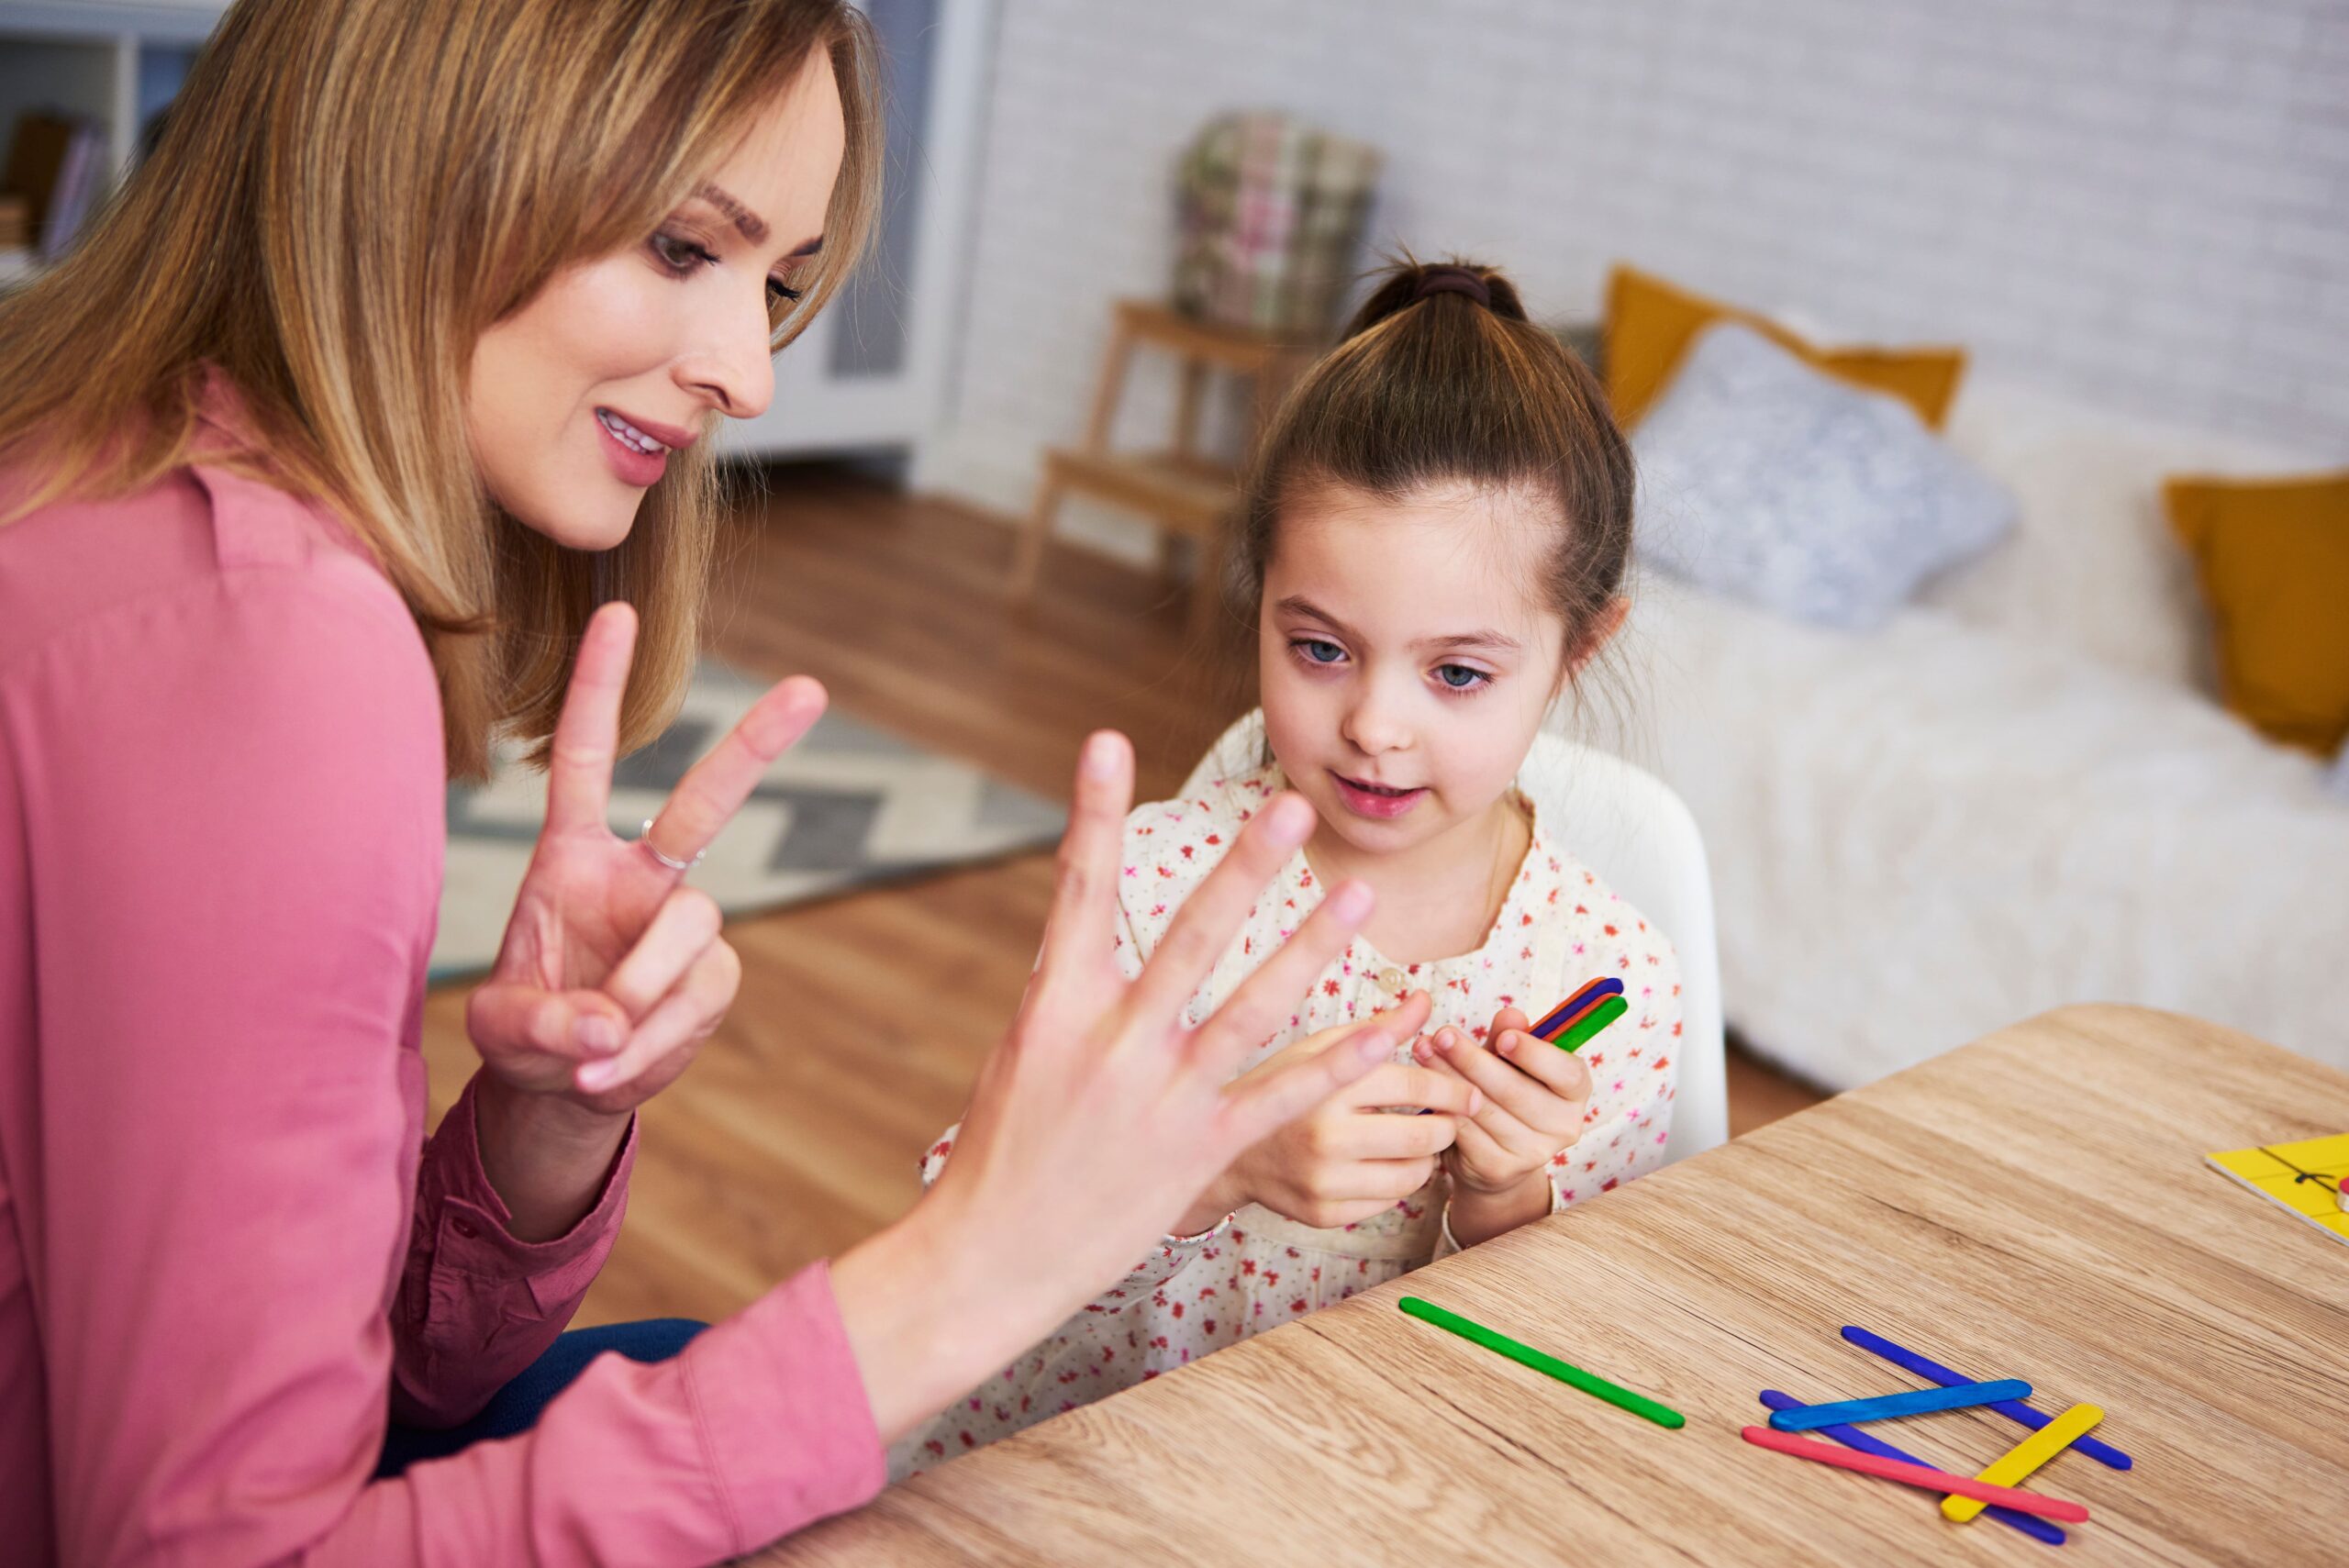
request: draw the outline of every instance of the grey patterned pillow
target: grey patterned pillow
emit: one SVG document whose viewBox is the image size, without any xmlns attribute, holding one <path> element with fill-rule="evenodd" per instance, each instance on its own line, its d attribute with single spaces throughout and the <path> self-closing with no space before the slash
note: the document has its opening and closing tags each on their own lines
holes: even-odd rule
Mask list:
<svg viewBox="0 0 2349 1568">
<path fill-rule="evenodd" d="M 1855 631 L 1878 626 L 1932 573 L 1980 554 L 2010 530 L 2016 512 L 2011 496 L 1937 439 L 1904 403 L 1831 378 L 1742 324 L 1722 321 L 1702 331 L 1631 438 L 1639 466 L 1638 543 L 1642 557 L 1687 580 L 1807 621 Z"/>
</svg>

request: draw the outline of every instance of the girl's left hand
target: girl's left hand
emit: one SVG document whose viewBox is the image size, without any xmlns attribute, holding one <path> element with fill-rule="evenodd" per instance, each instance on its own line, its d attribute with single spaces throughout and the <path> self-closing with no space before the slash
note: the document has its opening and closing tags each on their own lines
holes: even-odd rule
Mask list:
<svg viewBox="0 0 2349 1568">
<path fill-rule="evenodd" d="M 1449 1026 L 1414 1042 L 1414 1055 L 1422 1064 L 1454 1073 L 1483 1092 L 1483 1107 L 1458 1122 L 1456 1140 L 1442 1158 L 1455 1188 L 1491 1195 L 1512 1191 L 1546 1168 L 1553 1157 L 1579 1140 L 1592 1088 L 1588 1068 L 1580 1058 L 1529 1033 L 1531 1019 L 1512 1006 L 1495 1016 L 1486 1037 L 1493 1049 L 1483 1047 L 1464 1031 Z"/>
</svg>

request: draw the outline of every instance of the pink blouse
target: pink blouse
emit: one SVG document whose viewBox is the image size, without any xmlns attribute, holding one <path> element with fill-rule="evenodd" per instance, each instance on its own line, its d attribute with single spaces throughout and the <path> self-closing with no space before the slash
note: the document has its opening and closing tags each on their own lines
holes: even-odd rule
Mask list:
<svg viewBox="0 0 2349 1568">
<path fill-rule="evenodd" d="M 250 480 L 200 463 L 123 501 L 55 506 L 0 528 L 0 1543 L 11 1563 L 707 1563 L 868 1499 L 884 1479 L 879 1436 L 821 1263 L 655 1366 L 604 1356 L 524 1434 L 371 1482 L 387 1418 L 440 1426 L 467 1418 L 560 1333 L 607 1254 L 623 1215 L 633 1132 L 595 1210 L 559 1240 L 517 1241 L 479 1161 L 470 1088 L 429 1140 L 419 1021 L 440 881 L 445 779 L 437 684 L 417 629 L 386 579 L 325 514 Z"/>
</svg>

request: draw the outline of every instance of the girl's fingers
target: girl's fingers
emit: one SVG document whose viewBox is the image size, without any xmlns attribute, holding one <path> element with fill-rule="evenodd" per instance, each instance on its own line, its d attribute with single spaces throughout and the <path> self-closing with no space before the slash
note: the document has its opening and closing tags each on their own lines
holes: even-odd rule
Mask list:
<svg viewBox="0 0 2349 1568">
<path fill-rule="evenodd" d="M 1178 1015 L 1235 937 L 1264 889 L 1312 831 L 1315 813 L 1303 797 L 1286 791 L 1263 806 L 1242 830 L 1224 858 L 1184 902 L 1130 994 L 1128 1018 L 1153 1036 L 1173 1026 Z M 1342 887 L 1331 894 L 1233 999 L 1252 995 L 1252 1001 L 1221 1009 L 1246 1024 L 1251 1040 L 1260 1042 L 1291 1014 L 1308 980 L 1338 954 L 1369 908 L 1369 890 Z M 1283 993 L 1276 1016 L 1266 1001 L 1269 992 L 1253 983 L 1269 975 Z M 1216 1043 L 1229 1043 L 1220 1031 Z M 1342 906 L 1322 919 L 1331 906 Z"/>
<path fill-rule="evenodd" d="M 605 828 L 610 779 L 616 753 L 619 717 L 638 627 L 633 608 L 621 601 L 602 606 L 591 617 L 580 645 L 551 748 L 545 832 L 551 834 Z"/>
<path fill-rule="evenodd" d="M 1533 1130 L 1563 1137 L 1579 1126 L 1580 1106 L 1561 1098 L 1540 1082 L 1453 1029 L 1439 1031 L 1434 1043 L 1462 1077 L 1482 1090 L 1492 1105 Z M 1556 1051 L 1545 1042 L 1534 1041 L 1541 1049 Z M 1489 1111 L 1485 1116 L 1491 1126 Z"/>
<path fill-rule="evenodd" d="M 1473 1166 L 1488 1171 L 1522 1166 L 1530 1156 L 1512 1147 L 1484 1125 L 1472 1121 L 1461 1123 L 1456 1145 L 1459 1156 Z M 1516 1127 L 1512 1118 L 1510 1125 Z"/>
<path fill-rule="evenodd" d="M 618 1054 L 580 1065 L 573 1079 L 580 1091 L 597 1094 L 636 1080 L 674 1052 L 696 1045 L 714 1030 L 730 1006 L 739 985 L 741 964 L 729 943 L 718 940 L 703 949 L 676 989 L 641 1017 Z"/>
<path fill-rule="evenodd" d="M 1349 881 L 1336 888 L 1195 1033 L 1189 1046 L 1194 1062 L 1218 1078 L 1230 1075 L 1247 1054 L 1294 1018 L 1299 998 L 1346 948 L 1371 907 L 1371 889 Z M 1423 993 L 1406 997 L 1402 1004 L 1371 1020 L 1386 1027 L 1392 1042 L 1411 1037 L 1424 1024 L 1430 1002 Z M 1163 946 L 1136 986 L 1149 985 L 1165 951 Z"/>
<path fill-rule="evenodd" d="M 1428 1067 L 1389 1062 L 1348 1089 L 1345 1101 L 1357 1107 L 1411 1106 L 1453 1116 L 1472 1116 L 1482 1108 L 1483 1097 L 1475 1086 L 1458 1075 L 1442 1073 Z M 1408 1024 L 1403 1013 L 1382 1014 L 1379 1020 Z"/>
<path fill-rule="evenodd" d="M 824 712 L 829 698 L 822 685 L 809 677 L 794 676 L 766 691 L 710 752 L 693 764 L 664 804 L 646 837 L 671 859 L 689 862 L 706 851 L 755 788 L 775 759 L 805 735 Z"/>
<path fill-rule="evenodd" d="M 533 1052 L 563 1062 L 584 1062 L 609 1056 L 624 1044 L 630 1027 L 628 1016 L 611 998 L 596 991 L 552 992 L 523 984 L 492 982 L 480 986 L 467 998 L 466 1032 L 484 1054 L 510 1059 L 516 1052 Z"/>
<path fill-rule="evenodd" d="M 717 939 L 723 920 L 715 899 L 697 889 L 679 886 L 669 893 L 633 947 L 607 975 L 599 988 L 621 1005 L 631 1019 L 640 1020 L 676 986 L 680 979 Z"/>
<path fill-rule="evenodd" d="M 1390 1161 L 1434 1157 L 1452 1146 L 1460 1129 L 1475 1125 L 1464 1118 L 1448 1116 L 1368 1115 L 1344 1118 L 1344 1125 L 1329 1140 L 1330 1153 L 1360 1161 Z"/>
<path fill-rule="evenodd" d="M 1080 754 L 1069 821 L 1057 855 L 1054 895 L 1037 965 L 1039 990 L 1049 991 L 1075 974 L 1090 972 L 1109 961 L 1114 929 L 1123 824 L 1131 801 L 1133 757 L 1130 742 L 1119 732 L 1103 730 L 1089 736 Z"/>
<path fill-rule="evenodd" d="M 1524 1030 L 1514 1029 L 1489 1036 L 1498 1055 L 1564 1100 L 1586 1101 L 1591 1090 L 1591 1077 L 1588 1067 L 1578 1053 L 1567 1051 Z"/>
</svg>

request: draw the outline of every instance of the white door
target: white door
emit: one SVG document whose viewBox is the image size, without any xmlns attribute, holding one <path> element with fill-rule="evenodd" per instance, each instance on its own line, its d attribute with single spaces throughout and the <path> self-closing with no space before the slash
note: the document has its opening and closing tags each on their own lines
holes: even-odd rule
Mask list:
<svg viewBox="0 0 2349 1568">
<path fill-rule="evenodd" d="M 776 388 L 772 406 L 756 420 L 725 422 L 719 450 L 732 455 L 771 457 L 883 446 L 913 446 L 929 435 L 938 416 L 955 324 L 962 306 L 962 273 L 992 39 L 994 0 L 860 0 L 883 44 L 888 139 L 884 210 L 870 254 L 846 290 L 775 362 Z"/>
</svg>

